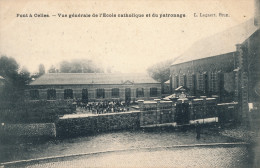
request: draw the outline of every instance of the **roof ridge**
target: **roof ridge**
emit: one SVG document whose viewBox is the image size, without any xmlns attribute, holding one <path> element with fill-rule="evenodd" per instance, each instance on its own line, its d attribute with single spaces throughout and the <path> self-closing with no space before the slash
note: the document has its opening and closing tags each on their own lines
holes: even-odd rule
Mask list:
<svg viewBox="0 0 260 168">
<path fill-rule="evenodd" d="M 109 73 L 58 73 L 48 73 L 50 74 L 45 74 L 38 78 L 34 81 L 29 84 L 32 85 L 66 85 L 87 84 L 122 84 L 122 81 L 130 81 L 134 83 L 160 83 L 153 79 L 146 73 L 140 74 L 142 73 L 128 73 L 130 74 L 122 73 L 117 74 Z"/>
</svg>

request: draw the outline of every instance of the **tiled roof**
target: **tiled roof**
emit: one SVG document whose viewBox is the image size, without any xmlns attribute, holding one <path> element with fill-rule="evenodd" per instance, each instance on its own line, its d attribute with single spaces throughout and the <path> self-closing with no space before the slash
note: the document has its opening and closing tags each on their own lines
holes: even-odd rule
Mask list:
<svg viewBox="0 0 260 168">
<path fill-rule="evenodd" d="M 85 84 L 122 84 L 127 83 L 125 84 L 133 83 L 137 84 L 138 83 L 159 83 L 146 74 L 135 74 L 113 73 L 48 73 L 50 74 L 45 74 L 29 84 L 32 85 L 69 85 L 74 84 L 72 85 Z"/>
<path fill-rule="evenodd" d="M 172 64 L 173 65 L 174 65 L 190 61 L 219 55 L 234 52 L 236 51 L 236 44 L 241 44 L 249 38 L 253 33 L 257 31 L 258 27 L 257 28 L 254 24 L 254 19 L 251 19 L 247 21 L 234 27 L 228 29 L 224 31 L 208 37 L 202 39 L 196 42 L 186 51 L 177 58 Z"/>
</svg>

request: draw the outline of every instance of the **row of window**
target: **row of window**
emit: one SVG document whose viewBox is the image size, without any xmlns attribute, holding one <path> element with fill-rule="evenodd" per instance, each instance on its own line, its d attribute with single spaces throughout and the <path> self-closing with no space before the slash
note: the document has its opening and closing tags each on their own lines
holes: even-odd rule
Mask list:
<svg viewBox="0 0 260 168">
<path fill-rule="evenodd" d="M 173 88 L 177 88 L 180 86 L 184 86 L 191 89 L 194 89 L 206 92 L 208 91 L 211 92 L 218 92 L 219 90 L 219 86 L 220 82 L 224 80 L 223 77 L 222 73 L 212 72 L 206 72 L 202 73 L 192 74 L 185 75 L 187 74 L 173 76 L 172 79 L 172 86 Z"/>
<path fill-rule="evenodd" d="M 47 100 L 55 100 L 56 98 L 56 90 L 54 89 L 48 89 L 47 92 Z M 64 92 L 64 99 L 73 99 L 73 90 L 71 89 L 65 89 Z M 30 90 L 30 98 L 33 100 L 38 100 L 39 98 L 39 90 Z M 101 88 L 97 89 L 96 90 L 96 98 L 105 98 L 105 89 Z M 119 92 L 120 94 L 119 88 L 112 88 L 111 96 L 114 98 L 119 98 Z M 144 88 L 137 88 L 136 91 L 136 97 L 144 97 Z M 157 97 L 157 88 L 150 88 L 150 97 Z M 86 89 L 82 89 L 82 98 L 83 100 L 87 100 L 88 98 L 88 90 Z M 131 97 L 131 89 L 127 87 L 126 91 L 125 91 L 127 96 Z"/>
</svg>

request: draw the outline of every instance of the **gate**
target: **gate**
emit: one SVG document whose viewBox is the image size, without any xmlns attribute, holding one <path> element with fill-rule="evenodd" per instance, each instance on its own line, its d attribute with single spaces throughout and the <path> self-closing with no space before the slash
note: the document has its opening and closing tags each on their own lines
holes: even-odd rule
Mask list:
<svg viewBox="0 0 260 168">
<path fill-rule="evenodd" d="M 189 103 L 187 102 L 178 102 L 176 105 L 176 122 L 178 125 L 189 124 L 190 116 Z"/>
<path fill-rule="evenodd" d="M 126 104 L 129 104 L 131 100 L 131 89 L 129 88 L 125 88 L 125 100 Z"/>
</svg>

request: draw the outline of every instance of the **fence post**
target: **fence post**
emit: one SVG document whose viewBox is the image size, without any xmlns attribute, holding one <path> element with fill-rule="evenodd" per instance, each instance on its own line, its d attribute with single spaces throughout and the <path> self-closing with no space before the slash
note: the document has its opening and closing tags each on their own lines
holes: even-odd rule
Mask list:
<svg viewBox="0 0 260 168">
<path fill-rule="evenodd" d="M 154 102 L 155 100 L 157 104 L 156 105 L 156 124 L 161 124 L 161 116 L 160 103 L 160 99 L 154 99 Z"/>
<path fill-rule="evenodd" d="M 140 126 L 143 126 L 144 122 L 143 124 L 143 118 L 144 104 L 144 100 L 138 100 L 138 104 L 140 112 L 140 116 L 139 120 L 140 122 Z"/>
</svg>

